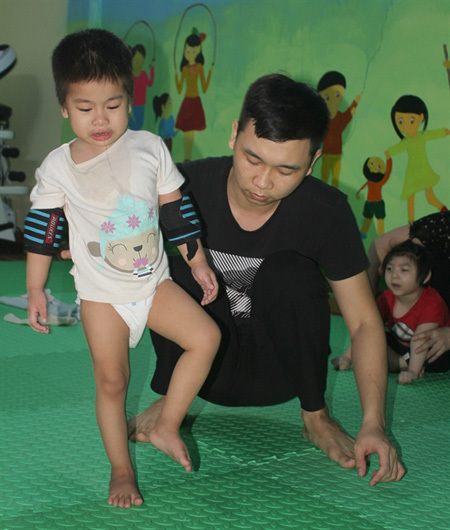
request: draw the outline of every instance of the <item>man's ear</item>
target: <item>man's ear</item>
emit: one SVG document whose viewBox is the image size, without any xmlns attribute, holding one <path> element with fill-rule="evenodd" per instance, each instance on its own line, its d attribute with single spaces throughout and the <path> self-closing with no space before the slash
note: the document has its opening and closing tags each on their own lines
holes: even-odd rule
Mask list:
<svg viewBox="0 0 450 530">
<path fill-rule="evenodd" d="M 239 126 L 238 120 L 235 119 L 233 122 L 232 127 L 232 131 L 230 139 L 228 144 L 229 144 L 230 149 L 234 150 L 235 144 L 237 138 L 238 132 L 238 124 Z"/>
<path fill-rule="evenodd" d="M 316 162 L 320 157 L 322 155 L 322 151 L 319 149 L 318 149 L 315 154 L 311 161 L 310 166 L 306 175 L 310 175 L 312 173 L 313 167 Z"/>
</svg>

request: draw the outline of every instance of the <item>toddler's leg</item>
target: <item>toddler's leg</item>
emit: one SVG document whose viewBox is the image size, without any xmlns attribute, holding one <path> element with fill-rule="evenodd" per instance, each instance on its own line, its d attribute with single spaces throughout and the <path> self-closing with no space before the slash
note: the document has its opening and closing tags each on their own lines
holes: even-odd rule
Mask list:
<svg viewBox="0 0 450 530">
<path fill-rule="evenodd" d="M 134 474 L 129 455 L 125 408 L 125 401 L 129 378 L 128 346 L 129 328 L 111 305 L 83 300 L 81 304 L 81 318 L 85 335 L 90 349 L 93 365 L 96 387 L 96 414 L 99 427 L 107 455 L 111 464 L 111 476 L 108 503 L 120 507 L 129 508 L 132 504 L 140 505 L 144 502 L 137 488 Z"/>
<path fill-rule="evenodd" d="M 188 451 L 179 433 L 179 428 L 191 404 L 204 382 L 209 372 L 220 342 L 220 332 L 217 326 L 197 302 L 192 299 L 186 292 L 171 280 L 166 280 L 157 288 L 153 304 L 149 314 L 148 325 L 154 331 L 178 344 L 184 351 L 177 363 L 171 378 L 166 397 L 163 401 L 162 410 L 155 426 L 148 435 L 148 440 L 155 446 L 183 466 L 187 472 L 191 471 L 192 466 Z"/>
<path fill-rule="evenodd" d="M 406 361 L 403 356 L 395 351 L 393 347 L 388 344 L 387 347 L 388 364 L 388 368 L 389 372 L 399 372 L 408 369 L 408 365 Z"/>
</svg>

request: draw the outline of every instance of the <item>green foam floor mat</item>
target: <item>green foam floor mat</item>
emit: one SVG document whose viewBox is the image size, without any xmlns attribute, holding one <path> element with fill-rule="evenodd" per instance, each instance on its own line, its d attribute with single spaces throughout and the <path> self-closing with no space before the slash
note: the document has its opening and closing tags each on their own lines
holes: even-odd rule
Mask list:
<svg viewBox="0 0 450 530">
<path fill-rule="evenodd" d="M 195 470 L 187 475 L 180 467 L 150 445 L 130 442 L 130 451 L 145 504 L 128 510 L 110 507 L 106 502 L 109 476 L 109 465 L 103 449 L 95 418 L 94 403 L 95 390 L 89 354 L 80 324 L 70 327 L 53 327 L 50 335 L 39 335 L 28 327 L 5 322 L 3 318 L 8 312 L 25 319 L 26 311 L 0 304 L 0 403 L 1 425 L 0 454 L 0 529 L 75 529 L 285 529 L 448 529 L 450 509 L 450 464 L 447 456 L 450 446 L 450 374 L 426 374 L 423 379 L 409 386 L 398 386 L 395 374 L 389 374 L 387 405 L 387 432 L 400 454 L 407 471 L 403 481 L 368 487 L 369 477 L 359 478 L 355 470 L 344 470 L 303 439 L 299 403 L 295 400 L 276 406 L 232 408 L 218 406 L 196 399 L 182 428 L 182 434 L 190 450 Z M 350 434 L 356 435 L 362 417 L 353 372 L 335 372 L 330 366 L 327 389 L 327 401 L 332 414 Z M 140 345 L 130 353 L 131 379 L 127 402 L 127 416 L 135 415 L 158 397 L 148 388 L 156 359 L 149 335 L 145 333 Z M 1 296 L 19 296 L 25 292 L 25 262 L 0 262 Z M 75 295 L 68 262 L 54 262 L 48 286 L 57 299 L 73 304 Z M 348 333 L 341 317 L 332 316 L 331 347 L 333 355 L 342 354 L 348 343 Z M 374 456 L 370 467 L 376 469 L 378 459 Z"/>
</svg>

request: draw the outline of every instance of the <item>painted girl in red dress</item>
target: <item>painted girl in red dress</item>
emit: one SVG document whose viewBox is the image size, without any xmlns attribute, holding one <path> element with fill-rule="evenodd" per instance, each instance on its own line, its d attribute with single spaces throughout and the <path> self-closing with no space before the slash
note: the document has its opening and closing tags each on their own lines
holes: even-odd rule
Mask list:
<svg viewBox="0 0 450 530">
<path fill-rule="evenodd" d="M 204 58 L 202 53 L 201 44 L 207 35 L 198 33 L 195 27 L 192 34 L 188 36 L 185 42 L 184 49 L 183 58 L 180 65 L 181 76 L 179 79 L 177 71 L 175 75 L 176 87 L 179 94 L 181 94 L 184 82 L 186 82 L 186 92 L 176 120 L 175 128 L 184 132 L 184 157 L 185 161 L 191 160 L 192 149 L 195 131 L 200 131 L 206 129 L 206 122 L 203 108 L 199 94 L 198 83 L 198 79 L 200 78 L 203 93 L 206 93 L 210 82 L 213 66 L 212 64 L 205 79 L 204 64 Z"/>
</svg>

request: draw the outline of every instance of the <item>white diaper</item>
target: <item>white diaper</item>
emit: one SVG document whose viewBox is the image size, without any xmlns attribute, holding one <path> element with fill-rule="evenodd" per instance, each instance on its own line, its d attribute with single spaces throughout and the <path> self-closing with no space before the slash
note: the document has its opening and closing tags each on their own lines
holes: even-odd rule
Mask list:
<svg viewBox="0 0 450 530">
<path fill-rule="evenodd" d="M 154 294 L 146 299 L 135 302 L 124 304 L 111 304 L 123 319 L 129 328 L 129 344 L 130 348 L 135 348 L 138 344 L 142 336 L 147 324 L 149 312 L 153 302 Z"/>
</svg>

